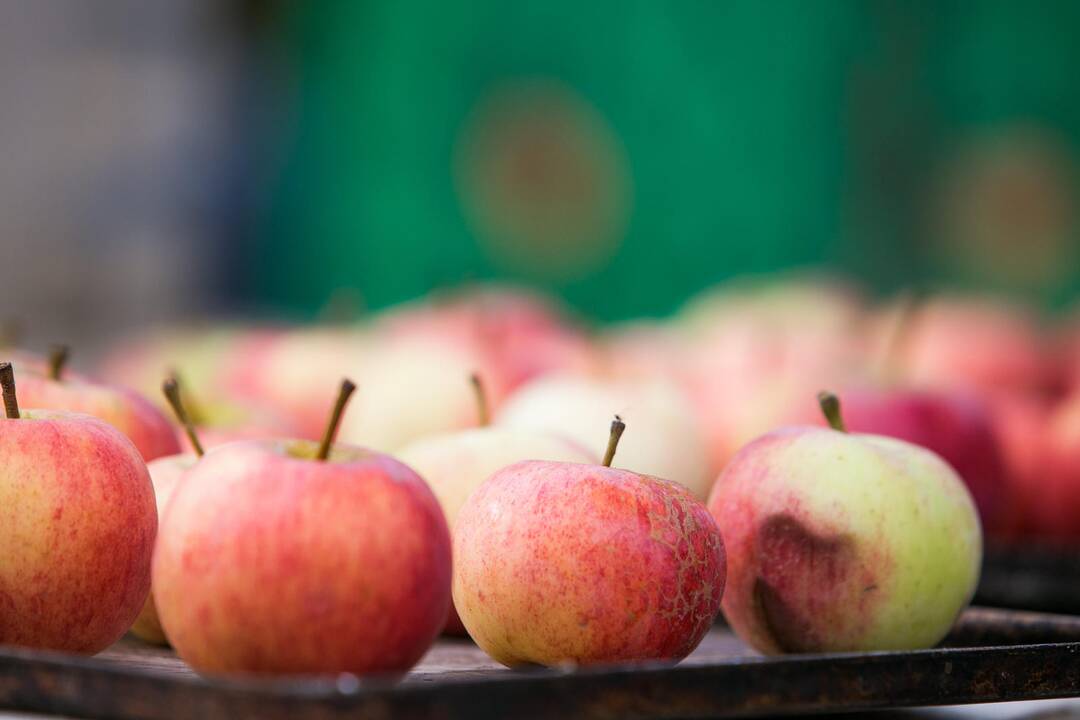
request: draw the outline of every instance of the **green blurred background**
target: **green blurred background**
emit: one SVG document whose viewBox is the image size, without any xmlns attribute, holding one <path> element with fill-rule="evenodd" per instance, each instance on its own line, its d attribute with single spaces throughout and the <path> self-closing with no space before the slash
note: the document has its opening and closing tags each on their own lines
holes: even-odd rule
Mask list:
<svg viewBox="0 0 1080 720">
<path fill-rule="evenodd" d="M 369 306 L 380 307 L 462 279 L 507 278 L 553 289 L 591 317 L 609 319 L 668 313 L 692 292 L 726 277 L 813 265 L 840 270 L 880 291 L 945 284 L 1006 291 L 1041 303 L 1060 304 L 1072 296 L 1076 283 L 1076 156 L 1080 130 L 1079 3 L 826 1 L 535 2 L 338 2 L 254 4 L 259 53 L 272 72 L 273 120 L 263 138 L 274 159 L 264 166 L 251 223 L 257 241 L 251 288 L 261 302 L 309 313 L 326 302 L 331 289 L 355 288 Z"/>
</svg>

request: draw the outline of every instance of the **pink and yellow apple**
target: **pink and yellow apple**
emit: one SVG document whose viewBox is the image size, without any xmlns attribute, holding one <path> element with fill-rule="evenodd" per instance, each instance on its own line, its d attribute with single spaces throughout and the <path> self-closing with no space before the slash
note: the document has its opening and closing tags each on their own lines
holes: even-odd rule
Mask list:
<svg viewBox="0 0 1080 720">
<path fill-rule="evenodd" d="M 398 673 L 408 670 L 423 655 L 445 623 L 450 601 L 450 539 L 445 519 L 432 492 L 415 472 L 392 458 L 353 446 L 331 444 L 350 386 L 346 384 L 321 444 L 301 440 L 236 442 L 213 450 L 188 472 L 168 503 L 156 544 L 153 565 L 154 596 L 161 625 L 180 657 L 200 672 L 257 674 Z"/>
<path fill-rule="evenodd" d="M 0 419 L 0 547 L 4 548 L 0 561 L 0 643 L 91 654 L 105 649 L 128 630 L 149 592 L 151 555 L 156 527 L 153 489 L 144 463 L 133 444 L 110 425 L 90 416 L 61 411 L 18 408 L 10 364 L 1 364 L 0 382 L 4 387 L 6 419 Z"/>
<path fill-rule="evenodd" d="M 454 603 L 471 637 L 493 658 L 509 667 L 525 664 L 589 664 L 655 660 L 676 661 L 689 654 L 707 632 L 717 614 L 725 582 L 725 543 L 704 506 L 679 484 L 603 465 L 527 460 L 500 470 L 471 494 L 458 515 L 454 533 Z M 611 463 L 612 444 L 604 459 Z"/>
</svg>

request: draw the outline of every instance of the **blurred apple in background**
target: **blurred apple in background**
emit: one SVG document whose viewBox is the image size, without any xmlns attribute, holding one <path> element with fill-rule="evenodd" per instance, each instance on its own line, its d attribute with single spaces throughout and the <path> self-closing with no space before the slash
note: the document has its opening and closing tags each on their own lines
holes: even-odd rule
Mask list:
<svg viewBox="0 0 1080 720">
<path fill-rule="evenodd" d="M 927 648 L 942 640 L 975 591 L 981 565 L 982 539 L 975 503 L 957 473 L 934 452 L 893 438 L 806 427 L 788 427 L 771 432 L 742 449 L 717 481 L 708 505 L 724 536 L 728 552 L 728 587 L 723 604 L 725 617 L 743 640 L 765 653 L 855 651 Z M 834 427 L 842 428 L 835 399 L 825 395 L 822 402 Z"/>
<path fill-rule="evenodd" d="M 490 402 L 496 407 L 505 393 L 506 384 L 481 353 L 462 344 L 437 338 L 403 337 L 374 343 L 365 355 L 358 371 L 359 391 L 341 430 L 342 440 L 386 452 L 393 452 L 409 442 L 428 435 L 480 425 L 475 398 L 468 378 L 475 373 L 484 378 Z"/>
<path fill-rule="evenodd" d="M 63 348 L 56 348 L 49 363 L 49 367 L 44 373 L 31 371 L 21 373 L 19 379 L 21 400 L 26 407 L 52 409 L 83 413 L 100 418 L 119 430 L 133 442 L 146 461 L 179 452 L 179 444 L 173 427 L 166 416 L 153 404 L 133 390 L 95 383 L 64 369 L 68 351 Z"/>
<path fill-rule="evenodd" d="M 202 673 L 295 674 L 404 672 L 417 662 L 445 624 L 450 600 L 450 536 L 437 500 L 417 473 L 392 458 L 353 446 L 332 444 L 352 384 L 345 383 L 321 443 L 293 440 L 236 442 L 210 452 L 186 474 L 166 508 L 154 554 L 153 575 L 155 598 L 161 624 L 180 657 Z"/>
<path fill-rule="evenodd" d="M 995 299 L 957 296 L 936 296 L 923 301 L 915 311 L 899 351 L 905 379 L 914 386 L 943 388 L 950 390 L 965 389 L 989 396 L 1012 392 L 1040 394 L 1053 390 L 1058 384 L 1046 342 L 1036 317 L 1026 308 Z"/>
<path fill-rule="evenodd" d="M 526 664 L 588 664 L 654 660 L 677 661 L 689 654 L 705 635 L 719 609 L 725 581 L 725 554 L 722 536 L 703 505 L 679 484 L 633 472 L 599 465 L 528 460 L 500 470 L 471 495 L 459 513 L 454 536 L 454 602 L 470 635 L 492 658 L 511 667 Z M 609 443 L 603 465 L 611 463 L 615 444 Z"/>
<path fill-rule="evenodd" d="M 711 486 L 712 476 L 708 466 L 704 442 L 692 406 L 676 385 L 658 378 L 648 382 L 620 381 L 566 375 L 550 376 L 533 381 L 513 394 L 496 416 L 497 424 L 505 427 L 563 435 L 572 439 L 599 456 L 603 453 L 607 440 L 595 431 L 616 413 L 626 420 L 631 433 L 619 457 L 619 466 L 680 483 L 702 500 Z"/>
<path fill-rule="evenodd" d="M 133 444 L 109 424 L 86 415 L 54 410 L 19 409 L 10 364 L 0 364 L 0 384 L 4 389 L 5 419 L 0 419 L 0 547 L 4 548 L 0 569 L 0 643 L 92 654 L 105 649 L 128 630 L 149 592 L 151 555 L 157 523 L 153 489 L 145 464 Z"/>
<path fill-rule="evenodd" d="M 1024 490 L 1028 515 L 1027 535 L 1056 544 L 1074 544 L 1080 537 L 1080 394 L 1075 393 L 1050 412 L 1041 428 L 1041 441 L 1037 469 L 1027 480 L 1030 484 Z"/>
<path fill-rule="evenodd" d="M 372 342 L 367 332 L 356 326 L 317 326 L 282 330 L 270 335 L 256 335 L 236 348 L 230 372 L 223 380 L 229 397 L 244 401 L 252 408 L 266 408 L 272 417 L 287 418 L 295 431 L 286 434 L 317 440 L 325 419 L 325 410 L 334 401 L 334 389 L 326 383 L 327 378 L 357 375 L 363 358 Z M 222 427 L 243 426 L 244 422 L 212 422 Z M 257 414 L 253 424 L 272 424 L 265 421 L 260 423 Z"/>
</svg>

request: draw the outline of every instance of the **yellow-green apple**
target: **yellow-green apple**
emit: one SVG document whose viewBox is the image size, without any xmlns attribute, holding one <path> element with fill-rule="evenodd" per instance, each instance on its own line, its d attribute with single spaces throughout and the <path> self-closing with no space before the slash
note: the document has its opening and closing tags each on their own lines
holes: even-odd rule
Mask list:
<svg viewBox="0 0 1080 720">
<path fill-rule="evenodd" d="M 838 394 L 844 408 L 844 422 L 851 432 L 893 437 L 929 449 L 946 461 L 963 479 L 975 501 L 984 528 L 988 535 L 1008 535 L 1015 524 L 1002 455 L 989 406 L 977 396 L 969 393 L 909 389 L 856 387 Z M 826 420 L 819 411 L 791 419 L 797 424 L 826 425 Z"/>
<path fill-rule="evenodd" d="M 204 445 L 184 405 L 178 380 L 170 376 L 163 384 L 163 393 L 174 412 L 193 451 L 164 457 L 151 461 L 147 466 L 154 489 L 158 518 L 163 515 L 168 502 L 184 474 L 193 467 L 204 454 Z M 167 645 L 168 641 L 161 626 L 152 589 L 131 629 L 132 634 L 149 643 Z"/>
<path fill-rule="evenodd" d="M 88 415 L 60 411 L 19 408 L 11 364 L 0 364 L 0 383 L 3 387 L 5 419 L 0 419 L 0 577 L 0 643 L 92 654 L 107 648 L 129 628 L 149 592 L 151 555 L 157 525 L 153 489 L 144 463 L 133 444 L 112 426 Z"/>
<path fill-rule="evenodd" d="M 482 355 L 462 344 L 431 338 L 408 337 L 377 342 L 365 355 L 360 367 L 360 390 L 348 416 L 343 423 L 341 434 L 343 440 L 380 451 L 393 452 L 409 442 L 427 435 L 472 427 L 479 424 L 474 394 L 464 379 L 476 371 L 485 378 L 492 404 L 496 405 L 505 391 L 501 376 L 488 365 Z"/>
<path fill-rule="evenodd" d="M 321 443 L 301 440 L 240 441 L 213 449 L 185 474 L 166 507 L 154 552 L 153 583 L 156 607 L 164 632 L 180 656 L 199 672 L 256 674 L 393 673 L 406 671 L 423 655 L 445 623 L 450 601 L 450 540 L 446 522 L 432 492 L 415 472 L 393 458 L 354 446 L 333 444 L 336 426 L 353 385 L 346 381 Z"/>
<path fill-rule="evenodd" d="M 931 647 L 942 639 L 974 593 L 981 565 L 982 537 L 976 507 L 962 480 L 944 460 L 927 449 L 894 438 L 845 432 L 835 397 L 823 393 L 821 402 L 833 428 L 787 427 L 766 434 L 741 450 L 718 479 L 707 504 L 723 533 L 728 552 L 728 586 L 723 605 L 725 617 L 742 639 L 764 653 L 894 650 Z"/>
<path fill-rule="evenodd" d="M 689 402 L 676 385 L 659 378 L 649 382 L 623 381 L 564 375 L 540 378 L 524 386 L 509 398 L 497 416 L 497 424 L 507 427 L 542 432 L 558 433 L 574 440 L 600 456 L 605 444 L 596 437 L 595 428 L 601 426 L 614 413 L 627 418 L 633 437 L 620 456 L 620 466 L 680 483 L 701 499 L 706 498 L 711 482 L 704 443 Z"/>
<path fill-rule="evenodd" d="M 453 601 L 473 641 L 496 660 L 510 667 L 525 664 L 593 664 L 638 661 L 677 661 L 690 653 L 709 629 L 719 609 L 725 581 L 725 550 L 720 533 L 704 505 L 678 483 L 609 467 L 622 423 L 616 420 L 603 465 L 531 460 L 500 469 L 471 495 L 459 512 L 454 532 Z"/>
<path fill-rule="evenodd" d="M 486 425 L 482 427 L 424 437 L 403 447 L 396 456 L 419 473 L 428 483 L 442 507 L 452 534 L 458 513 L 469 495 L 489 477 L 502 468 L 524 460 L 542 460 L 583 463 L 595 463 L 598 457 L 573 441 L 553 434 Z M 457 635 L 464 634 L 465 629 L 452 605 L 444 632 Z"/>
</svg>

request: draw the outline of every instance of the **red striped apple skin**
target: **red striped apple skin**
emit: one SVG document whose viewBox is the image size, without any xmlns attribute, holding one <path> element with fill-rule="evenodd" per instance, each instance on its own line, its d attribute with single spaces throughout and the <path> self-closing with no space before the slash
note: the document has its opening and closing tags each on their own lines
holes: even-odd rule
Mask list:
<svg viewBox="0 0 1080 720">
<path fill-rule="evenodd" d="M 450 539 L 446 521 L 432 492 L 416 473 L 391 457 L 338 443 L 327 462 L 314 461 L 315 444 L 304 441 L 242 441 L 212 449 L 185 476 L 166 507 L 155 551 L 153 577 L 155 602 L 162 627 L 179 656 L 203 673 L 257 674 L 396 673 L 408 670 L 426 652 L 446 621 L 450 598 Z"/>
<path fill-rule="evenodd" d="M 134 445 L 109 424 L 87 416 L 64 412 L 23 409 L 21 419 L 0 419 L 0 643 L 92 654 L 107 648 L 131 626 L 149 592 L 151 555 L 157 523 L 154 494 L 147 469 Z"/>
<path fill-rule="evenodd" d="M 696 647 L 716 617 L 724 590 L 726 565 L 723 539 L 704 505 L 681 485 L 619 469 L 565 462 L 525 461 L 500 470 L 472 494 L 458 515 L 455 531 L 454 604 L 472 639 L 495 659 L 505 665 L 578 663 L 585 664 L 682 659 Z"/>
</svg>

